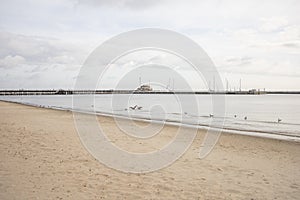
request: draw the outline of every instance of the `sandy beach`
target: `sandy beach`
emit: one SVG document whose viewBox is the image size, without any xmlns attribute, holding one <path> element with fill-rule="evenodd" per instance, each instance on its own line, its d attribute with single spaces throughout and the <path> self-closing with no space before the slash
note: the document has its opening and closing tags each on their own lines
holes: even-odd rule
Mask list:
<svg viewBox="0 0 300 200">
<path fill-rule="evenodd" d="M 75 128 L 73 119 L 72 112 L 40 108 L 5 102 L 0 102 L 0 151 L 1 155 L 0 170 L 0 199 L 153 199 L 288 199 L 299 199 L 300 193 L 300 143 L 230 134 L 222 134 L 215 148 L 206 158 L 201 160 L 198 158 L 199 148 L 206 132 L 200 129 L 196 138 L 190 148 L 183 156 L 170 166 L 154 172 L 142 174 L 133 174 L 120 172 L 109 168 L 94 159 L 82 145 Z M 128 148 L 133 151 L 149 151 L 159 148 L 173 137 L 177 127 L 173 126 L 165 126 L 162 131 L 163 135 L 158 139 L 154 137 L 148 140 L 134 140 L 121 133 L 111 117 L 97 117 L 113 142 L 122 148 Z"/>
</svg>

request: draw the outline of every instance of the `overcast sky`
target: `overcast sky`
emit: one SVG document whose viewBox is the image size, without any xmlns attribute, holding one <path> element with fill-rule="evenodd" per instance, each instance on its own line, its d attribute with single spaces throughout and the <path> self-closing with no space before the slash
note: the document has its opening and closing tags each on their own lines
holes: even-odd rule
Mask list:
<svg viewBox="0 0 300 200">
<path fill-rule="evenodd" d="M 104 41 L 120 33 L 134 29 L 149 27 L 170 29 L 182 33 L 198 43 L 207 53 L 213 61 L 221 75 L 223 81 L 228 78 L 230 87 L 238 87 L 240 77 L 242 81 L 242 87 L 246 89 L 253 88 L 264 88 L 272 90 L 300 90 L 300 1 L 296 0 L 264 1 L 260 0 L 238 1 L 231 1 L 215 0 L 207 1 L 189 0 L 185 1 L 167 0 L 157 1 L 147 0 L 27 0 L 1 0 L 0 12 L 0 89 L 20 89 L 72 88 L 77 77 L 80 68 L 87 57 L 93 50 Z M 107 77 L 108 82 L 101 87 L 109 89 L 109 78 L 113 82 L 121 72 L 116 66 Z M 193 88 L 200 89 L 205 86 L 194 76 L 190 81 Z M 134 75 L 130 75 L 132 83 L 128 83 L 128 87 L 135 87 L 138 82 L 138 77 L 135 81 Z M 169 78 L 166 72 L 164 83 L 168 84 Z M 134 58 L 127 59 L 128 63 L 134 64 Z M 192 77 L 186 69 L 181 73 Z M 144 77 L 145 82 L 152 77 Z M 182 64 L 180 61 L 174 65 L 178 66 Z M 127 63 L 119 62 L 123 67 Z"/>
</svg>

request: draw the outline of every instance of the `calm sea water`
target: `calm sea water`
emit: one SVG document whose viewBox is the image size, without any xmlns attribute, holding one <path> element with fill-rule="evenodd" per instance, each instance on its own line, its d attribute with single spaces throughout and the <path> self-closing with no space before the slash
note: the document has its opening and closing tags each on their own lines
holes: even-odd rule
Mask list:
<svg viewBox="0 0 300 200">
<path fill-rule="evenodd" d="M 242 132 L 262 133 L 300 137 L 300 95 L 228 95 L 224 97 L 224 103 L 225 113 L 220 109 L 214 110 L 212 99 L 211 95 L 172 95 L 138 94 L 132 95 L 116 94 L 114 95 L 95 95 L 92 102 L 88 101 L 80 106 L 75 105 L 75 109 L 92 112 L 93 111 L 100 113 L 127 116 L 136 118 L 149 119 L 160 121 L 166 121 L 204 127 L 211 126 L 212 120 L 217 120 L 215 126 L 228 130 L 236 130 Z M 57 95 L 53 96 L 1 96 L 0 99 L 5 100 L 29 104 L 54 108 L 73 109 L 72 96 Z M 79 95 L 81 96 L 73 96 L 76 98 L 74 102 L 81 101 L 86 101 L 88 96 Z M 136 105 L 142 108 L 133 110 L 129 107 L 133 107 Z"/>
</svg>

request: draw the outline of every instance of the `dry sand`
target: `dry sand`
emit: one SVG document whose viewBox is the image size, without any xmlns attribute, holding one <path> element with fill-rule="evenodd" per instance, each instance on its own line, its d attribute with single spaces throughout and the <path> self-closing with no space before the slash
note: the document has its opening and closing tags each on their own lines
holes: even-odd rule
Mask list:
<svg viewBox="0 0 300 200">
<path fill-rule="evenodd" d="M 131 174 L 120 172 L 105 166 L 93 158 L 82 145 L 80 141 L 74 126 L 72 112 L 39 108 L 4 102 L 0 102 L 0 151 L 1 155 L 0 170 L 0 199 L 250 199 L 300 199 L 300 143 L 229 134 L 222 134 L 218 143 L 209 156 L 202 160 L 197 159 L 199 148 L 206 132 L 199 130 L 197 136 L 189 150 L 178 160 L 170 166 L 161 170 L 144 174 Z M 145 151 L 159 148 L 163 144 L 171 139 L 177 128 L 173 126 L 165 126 L 159 140 L 152 139 L 147 141 L 131 140 L 121 134 L 111 118 L 107 117 L 99 117 L 101 123 L 111 135 L 111 140 L 121 147 L 132 150 Z"/>
</svg>

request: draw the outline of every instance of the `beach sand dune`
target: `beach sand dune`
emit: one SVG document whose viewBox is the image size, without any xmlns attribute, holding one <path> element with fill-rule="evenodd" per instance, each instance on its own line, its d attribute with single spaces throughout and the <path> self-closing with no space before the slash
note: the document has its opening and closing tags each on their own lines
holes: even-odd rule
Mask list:
<svg viewBox="0 0 300 200">
<path fill-rule="evenodd" d="M 75 128 L 73 119 L 72 112 L 40 108 L 5 102 L 0 102 L 0 154 L 1 158 L 0 165 L 0 199 L 153 199 L 300 199 L 300 143 L 229 134 L 222 134 L 215 148 L 206 158 L 201 160 L 198 158 L 199 148 L 205 135 L 205 131 L 199 130 L 196 138 L 190 148 L 183 156 L 170 166 L 151 173 L 137 174 L 123 173 L 107 167 L 94 159 L 82 145 Z M 157 149 L 171 140 L 178 129 L 174 126 L 165 126 L 157 137 L 146 140 L 133 139 L 127 135 L 122 133 L 115 124 L 113 119 L 108 117 L 98 117 L 102 126 L 109 135 L 110 140 L 122 148 L 129 148 L 126 150 L 145 152 Z"/>
</svg>

